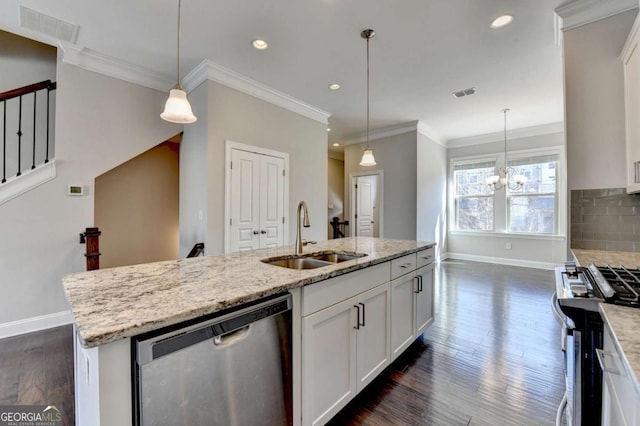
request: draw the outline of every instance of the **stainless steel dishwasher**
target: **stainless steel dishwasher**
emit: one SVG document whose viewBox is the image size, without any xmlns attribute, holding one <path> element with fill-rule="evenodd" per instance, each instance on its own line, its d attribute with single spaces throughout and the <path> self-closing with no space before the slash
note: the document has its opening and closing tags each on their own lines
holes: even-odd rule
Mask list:
<svg viewBox="0 0 640 426">
<path fill-rule="evenodd" d="M 239 425 L 292 425 L 291 336 L 291 295 L 286 294 L 241 307 L 212 319 L 159 333 L 149 334 L 133 339 L 135 411 L 135 423 L 142 425 Z"/>
</svg>

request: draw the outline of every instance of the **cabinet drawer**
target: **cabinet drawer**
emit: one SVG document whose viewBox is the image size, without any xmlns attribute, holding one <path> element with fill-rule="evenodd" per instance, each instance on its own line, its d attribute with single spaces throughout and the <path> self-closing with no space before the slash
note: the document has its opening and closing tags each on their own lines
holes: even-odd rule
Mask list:
<svg viewBox="0 0 640 426">
<path fill-rule="evenodd" d="M 302 292 L 302 316 L 308 315 L 347 299 L 389 281 L 390 269 L 390 261 L 377 265 L 319 282 L 303 287 Z"/>
<path fill-rule="evenodd" d="M 435 247 L 431 247 L 431 248 L 421 251 L 417 253 L 417 268 L 419 268 L 427 265 L 433 263 L 435 256 Z"/>
<path fill-rule="evenodd" d="M 417 259 L 416 252 L 412 254 L 408 255 L 395 259 L 391 261 L 391 280 L 413 271 L 417 268 Z"/>
</svg>

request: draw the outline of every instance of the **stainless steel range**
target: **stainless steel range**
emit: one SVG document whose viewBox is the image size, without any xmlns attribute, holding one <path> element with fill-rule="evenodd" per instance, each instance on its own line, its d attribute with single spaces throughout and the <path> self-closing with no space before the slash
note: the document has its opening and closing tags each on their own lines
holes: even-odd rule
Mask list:
<svg viewBox="0 0 640 426">
<path fill-rule="evenodd" d="M 555 313 L 563 325 L 562 334 L 562 348 L 565 358 L 565 368 L 566 394 L 558 410 L 556 424 L 560 424 L 563 412 L 569 426 L 576 425 L 599 425 L 601 417 L 602 393 L 602 372 L 596 356 L 596 349 L 602 349 L 602 337 L 603 323 L 598 311 L 598 303 L 610 303 L 640 308 L 640 269 L 631 269 L 620 267 L 590 265 L 586 268 L 577 266 L 570 261 L 563 266 L 555 269 L 556 290 L 551 301 Z"/>
</svg>

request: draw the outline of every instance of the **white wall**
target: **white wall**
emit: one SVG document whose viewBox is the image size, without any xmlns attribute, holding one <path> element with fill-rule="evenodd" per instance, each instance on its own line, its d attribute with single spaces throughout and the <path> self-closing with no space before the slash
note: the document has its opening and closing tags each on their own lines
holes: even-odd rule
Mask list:
<svg viewBox="0 0 640 426">
<path fill-rule="evenodd" d="M 60 312 L 68 309 L 61 282 L 63 274 L 85 270 L 84 246 L 78 243 L 78 234 L 93 224 L 93 192 L 94 178 L 178 133 L 182 126 L 171 125 L 158 118 L 167 94 L 87 71 L 62 63 L 59 58 L 57 76 L 58 86 L 56 128 L 57 178 L 0 206 L 0 216 L 2 220 L 2 237 L 0 241 L 0 275 L 2 283 L 2 296 L 0 300 L 0 324 Z M 84 197 L 71 197 L 66 195 L 67 184 L 84 185 L 86 193 Z"/>
<path fill-rule="evenodd" d="M 202 84 L 189 93 L 188 97 L 194 113 L 198 119 L 195 123 L 185 126 L 180 148 L 180 193 L 179 234 L 180 246 L 179 253 L 180 257 L 185 257 L 196 243 L 205 242 L 207 225 L 206 207 L 207 203 L 207 151 L 208 129 L 208 93 L 207 84 Z M 205 253 L 210 253 L 209 248 L 205 244 Z"/>
<path fill-rule="evenodd" d="M 335 152 L 329 151 L 328 158 L 328 190 L 327 221 L 330 222 L 333 217 L 337 217 L 344 221 L 344 154 Z M 333 229 L 331 225 L 327 224 L 328 230 L 328 238 L 333 238 Z"/>
<path fill-rule="evenodd" d="M 289 153 L 289 183 L 290 205 L 287 214 L 290 244 L 295 240 L 296 224 L 295 215 L 298 202 L 303 199 L 307 202 L 312 226 L 303 230 L 304 239 L 326 240 L 327 188 L 327 136 L 326 125 L 215 82 L 207 81 L 189 95 L 196 101 L 194 113 L 206 119 L 206 180 L 200 184 L 206 187 L 206 205 L 203 213 L 206 218 L 205 249 L 208 256 L 224 252 L 224 216 L 225 144 L 226 140 L 278 151 Z M 196 208 L 202 195 L 199 191 L 189 204 L 181 207 L 181 228 L 183 223 L 191 224 L 185 231 L 199 236 L 199 227 L 194 225 L 194 219 L 198 214 Z M 191 199 L 189 193 L 200 178 L 199 174 L 181 183 L 181 199 Z M 181 169 L 195 167 L 189 159 L 196 160 L 195 165 L 202 162 L 195 156 L 202 155 L 202 146 L 192 155 L 181 155 Z M 184 145 L 203 137 L 204 130 L 195 130 L 193 135 L 186 125 Z M 191 243 L 181 229 L 181 245 L 183 249 Z M 206 110 L 201 112 L 202 91 L 206 92 Z"/>
<path fill-rule="evenodd" d="M 634 10 L 620 14 L 564 32 L 565 99 L 568 172 L 568 189 L 591 189 L 625 187 L 626 181 L 623 75 L 622 61 L 619 56 L 638 10 Z"/>
<path fill-rule="evenodd" d="M 491 233 L 487 235 L 480 235 L 473 233 L 457 232 L 451 229 L 451 223 L 447 235 L 447 251 L 449 255 L 457 258 L 543 268 L 550 268 L 563 262 L 566 258 L 567 251 L 566 230 L 566 206 L 567 202 L 566 197 L 559 209 L 558 213 L 559 229 L 562 236 L 557 237 Z M 450 165 L 451 159 L 458 158 L 489 155 L 503 156 L 504 148 L 504 140 L 494 142 L 451 148 L 447 149 L 447 175 L 449 180 L 451 174 Z M 511 151 L 560 146 L 564 145 L 564 134 L 560 132 L 543 135 L 508 139 L 508 150 Z M 506 206 L 503 198 L 498 197 L 495 205 L 496 221 L 506 222 Z M 566 192 L 563 181 L 562 176 L 558 176 L 559 192 Z M 450 181 L 447 197 L 451 197 L 452 185 Z M 453 220 L 453 211 L 449 216 L 449 221 Z M 510 249 L 506 248 L 508 244 L 512 245 Z M 449 204 L 449 208 L 454 207 Z"/>
<path fill-rule="evenodd" d="M 417 136 L 417 153 L 416 216 L 416 239 L 424 241 L 435 241 L 438 245 L 438 251 L 441 255 L 446 252 L 447 208 L 446 196 L 447 182 L 447 151 L 445 147 L 435 142 L 418 131 Z"/>
<path fill-rule="evenodd" d="M 350 174 L 371 170 L 384 170 L 383 203 L 383 227 L 382 234 L 383 238 L 407 239 L 416 240 L 416 173 L 417 131 L 399 135 L 370 141 L 370 145 L 374 152 L 377 165 L 372 167 L 363 167 L 359 165 L 365 144 L 356 144 L 345 147 L 345 217 L 351 219 L 351 203 Z"/>
</svg>

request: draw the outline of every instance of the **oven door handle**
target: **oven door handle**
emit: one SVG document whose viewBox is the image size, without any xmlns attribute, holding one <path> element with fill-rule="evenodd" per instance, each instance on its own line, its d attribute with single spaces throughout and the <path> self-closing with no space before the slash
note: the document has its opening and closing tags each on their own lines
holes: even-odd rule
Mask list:
<svg viewBox="0 0 640 426">
<path fill-rule="evenodd" d="M 561 426 L 563 425 L 562 421 L 562 417 L 564 412 L 566 409 L 568 401 L 568 395 L 566 391 L 565 392 L 563 398 L 558 408 L 556 415 L 556 423 L 555 421 L 556 426 Z"/>
<path fill-rule="evenodd" d="M 566 316 L 560 311 L 557 293 L 557 291 L 554 291 L 551 298 L 551 303 L 552 309 L 554 313 L 557 318 L 561 323 L 562 324 L 566 326 Z"/>
</svg>

